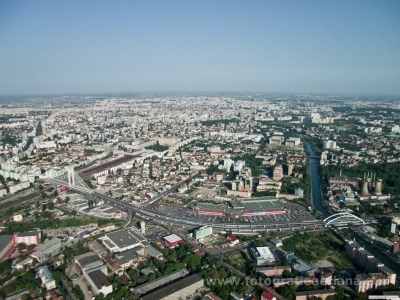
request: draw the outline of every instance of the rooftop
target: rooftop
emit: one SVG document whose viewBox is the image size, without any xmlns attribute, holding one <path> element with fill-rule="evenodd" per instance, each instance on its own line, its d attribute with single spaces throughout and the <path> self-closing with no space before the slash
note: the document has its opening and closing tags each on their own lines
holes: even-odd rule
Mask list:
<svg viewBox="0 0 400 300">
<path fill-rule="evenodd" d="M 132 289 L 135 293 L 144 294 L 161 286 L 177 279 L 185 276 L 189 274 L 189 272 L 187 269 L 183 268 L 183 269 L 178 270 L 171 273 L 167 275 L 162 276 L 155 280 L 138 286 Z M 150 299 L 158 299 L 156 298 L 147 298 Z"/>
<path fill-rule="evenodd" d="M 195 274 L 192 275 L 184 278 L 178 281 L 151 293 L 143 297 L 142 296 L 142 300 L 147 300 L 160 299 L 168 296 L 191 285 L 203 280 L 199 275 Z"/>
<path fill-rule="evenodd" d="M 104 286 L 107 286 L 112 285 L 102 271 L 98 270 L 97 270 L 88 274 L 88 275 L 91 279 L 98 289 L 100 289 Z"/>
<path fill-rule="evenodd" d="M 144 240 L 146 239 L 135 232 L 130 228 L 125 228 L 127 229 L 124 229 L 107 234 L 106 233 L 106 237 L 114 243 L 117 247 L 122 248 L 126 247 L 146 241 Z"/>
</svg>

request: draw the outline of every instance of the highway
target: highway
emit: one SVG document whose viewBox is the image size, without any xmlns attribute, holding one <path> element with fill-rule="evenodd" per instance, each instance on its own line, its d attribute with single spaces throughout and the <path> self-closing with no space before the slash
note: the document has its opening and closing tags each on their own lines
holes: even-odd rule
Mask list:
<svg viewBox="0 0 400 300">
<path fill-rule="evenodd" d="M 320 220 L 297 222 L 291 222 L 279 224 L 255 222 L 250 224 L 240 224 L 199 220 L 177 216 L 172 216 L 169 214 L 163 213 L 153 209 L 148 209 L 143 206 L 155 204 L 169 194 L 188 182 L 198 174 L 198 172 L 184 181 L 158 195 L 141 206 L 137 206 L 111 197 L 100 193 L 96 191 L 92 191 L 76 186 L 67 187 L 70 189 L 86 195 L 89 195 L 95 199 L 101 200 L 122 210 L 130 212 L 140 218 L 145 219 L 150 219 L 154 222 L 164 225 L 173 225 L 191 229 L 202 226 L 209 226 L 218 231 L 232 232 L 239 233 L 243 232 L 245 233 L 261 231 L 303 230 L 315 228 L 319 228 L 325 226 L 325 222 Z M 65 186 L 67 182 L 57 179 L 47 179 L 44 181 L 63 186 Z M 374 218 L 369 218 L 364 221 L 369 222 L 374 221 Z"/>
</svg>

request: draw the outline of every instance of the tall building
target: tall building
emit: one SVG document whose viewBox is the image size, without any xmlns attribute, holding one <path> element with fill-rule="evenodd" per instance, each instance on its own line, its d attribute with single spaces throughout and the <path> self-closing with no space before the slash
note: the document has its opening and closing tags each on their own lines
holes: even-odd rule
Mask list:
<svg viewBox="0 0 400 300">
<path fill-rule="evenodd" d="M 292 163 L 289 163 L 288 166 L 288 176 L 291 176 L 293 172 L 294 166 Z"/>
<path fill-rule="evenodd" d="M 278 165 L 280 166 L 275 167 L 273 173 L 273 179 L 277 181 L 281 180 L 283 177 L 283 170 L 282 165 Z"/>
<path fill-rule="evenodd" d="M 393 219 L 392 217 L 391 228 L 391 233 L 395 234 L 397 229 L 397 227 L 399 223 L 400 219 L 395 217 Z"/>
</svg>

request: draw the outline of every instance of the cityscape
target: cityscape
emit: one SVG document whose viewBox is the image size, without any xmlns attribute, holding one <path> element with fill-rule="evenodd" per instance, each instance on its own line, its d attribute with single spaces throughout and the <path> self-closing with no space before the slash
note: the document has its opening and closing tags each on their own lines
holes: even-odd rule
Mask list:
<svg viewBox="0 0 400 300">
<path fill-rule="evenodd" d="M 0 300 L 341 300 L 400 299 L 400 0 L 377 1 L 353 0 L 331 1 L 290 0 L 216 1 L 167 0 L 159 1 L 119 0 L 19 1 L 1 0 L 0 8 Z"/>
<path fill-rule="evenodd" d="M 217 299 L 308 299 L 312 297 L 327 299 L 366 299 L 370 295 L 397 295 L 399 288 L 397 275 L 400 271 L 399 206 L 400 193 L 396 178 L 400 177 L 399 102 L 396 98 L 360 99 L 321 96 L 215 95 L 151 95 L 113 96 L 53 97 L 1 102 L 1 222 L 2 296 L 6 299 Z"/>
</svg>

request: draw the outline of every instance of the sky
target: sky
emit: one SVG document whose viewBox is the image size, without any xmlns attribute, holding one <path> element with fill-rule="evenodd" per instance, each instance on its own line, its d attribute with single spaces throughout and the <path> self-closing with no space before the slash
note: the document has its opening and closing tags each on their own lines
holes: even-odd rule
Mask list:
<svg viewBox="0 0 400 300">
<path fill-rule="evenodd" d="M 89 1 L 39 1 L 0 0 L 0 95 L 156 92 L 250 92 L 350 94 L 381 94 L 400 95 L 400 0 L 340 0 L 286 1 L 282 0 L 198 1 L 185 0 L 135 1 Z"/>
</svg>

